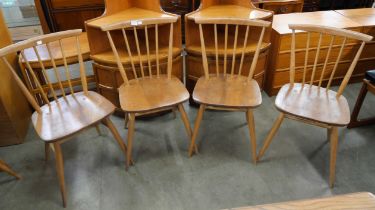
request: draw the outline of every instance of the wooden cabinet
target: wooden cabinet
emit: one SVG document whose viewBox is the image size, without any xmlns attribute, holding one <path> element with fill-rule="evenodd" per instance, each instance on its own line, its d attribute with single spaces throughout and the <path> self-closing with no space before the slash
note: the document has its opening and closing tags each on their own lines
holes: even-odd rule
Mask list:
<svg viewBox="0 0 375 210">
<path fill-rule="evenodd" d="M 298 12 L 302 12 L 302 9 L 304 4 L 304 0 L 252 0 L 253 4 L 259 8 L 266 9 L 264 10 L 269 10 L 274 12 L 274 14 L 282 14 Z"/>
<path fill-rule="evenodd" d="M 364 29 L 362 24 L 334 11 L 321 11 L 319 12 L 286 14 L 280 15 L 275 15 L 272 30 L 272 45 L 269 59 L 267 75 L 266 92 L 270 95 L 275 95 L 282 86 L 289 82 L 289 70 L 290 60 L 291 38 L 292 33 L 288 26 L 289 23 L 304 24 L 315 24 L 331 26 L 367 33 L 373 35 L 375 30 L 371 27 Z M 369 43 L 364 50 L 350 81 L 361 81 L 364 76 L 364 72 L 370 68 L 375 68 L 375 52 Z M 345 46 L 342 57 L 334 78 L 334 82 L 341 81 L 349 66 L 354 57 L 354 53 L 359 46 L 359 42 L 348 42 Z M 305 51 L 307 35 L 301 32 L 296 34 L 296 43 L 298 49 L 296 55 L 296 82 L 302 81 L 302 75 L 305 57 Z M 331 39 L 327 36 L 322 36 L 322 46 L 319 55 L 318 63 L 324 63 L 324 59 L 328 51 L 328 47 Z M 309 56 L 309 63 L 314 62 L 319 36 L 318 34 L 311 34 L 311 44 Z M 327 81 L 330 74 L 334 66 L 334 61 L 330 59 L 324 76 L 323 81 Z M 336 59 L 340 47 L 339 40 L 336 41 L 332 49 L 332 59 Z M 323 66 L 319 66 L 316 74 L 320 75 Z M 368 20 L 371 15 L 363 19 Z"/>
<path fill-rule="evenodd" d="M 240 1 L 228 0 L 224 1 L 214 0 L 203 0 L 198 10 L 186 15 L 185 19 L 186 23 L 186 33 L 185 31 L 187 56 L 186 61 L 186 81 L 187 89 L 192 92 L 196 82 L 204 73 L 202 61 L 201 46 L 200 42 L 198 25 L 194 21 L 195 18 L 204 17 L 221 17 L 242 18 L 251 18 L 272 21 L 272 12 L 263 10 L 257 8 L 248 1 Z M 263 87 L 268 56 L 268 50 L 270 46 L 270 40 L 271 28 L 266 30 L 254 78 L 258 81 L 261 88 Z M 243 69 L 242 74 L 247 76 L 249 71 L 253 55 L 254 55 L 256 43 L 259 39 L 260 31 L 254 30 L 249 37 L 246 49 Z M 206 40 L 206 49 L 208 57 L 209 69 L 210 72 L 215 72 L 215 50 L 213 38 Z M 234 40 L 234 32 L 233 28 L 229 27 L 228 32 L 228 51 L 232 52 Z M 223 69 L 224 51 L 224 44 L 220 44 L 219 47 L 219 61 L 220 69 Z M 205 33 L 205 37 L 213 37 L 213 34 L 209 32 L 214 30 L 212 25 L 203 25 Z M 222 28 L 218 28 L 218 43 L 224 43 L 224 29 Z M 236 64 L 240 63 L 240 59 L 242 51 L 238 50 L 236 53 Z M 240 37 L 237 43 L 243 43 L 244 37 Z M 228 67 L 229 70 L 230 68 L 231 61 L 227 61 Z M 240 31 L 246 29 L 241 26 L 239 28 Z"/>
<path fill-rule="evenodd" d="M 37 8 L 41 21 L 42 26 L 45 33 L 51 32 L 55 32 L 64 30 L 82 28 L 80 29 L 85 29 L 84 24 L 85 21 L 102 15 L 104 11 L 104 0 L 45 0 L 35 0 L 35 4 Z"/>
<path fill-rule="evenodd" d="M 133 0 L 106 0 L 106 13 L 100 17 L 86 22 L 86 27 L 91 53 L 91 58 L 94 62 L 94 68 L 97 86 L 99 92 L 119 108 L 118 90 L 117 89 L 123 82 L 118 69 L 117 64 L 108 40 L 106 33 L 102 31 L 100 27 L 104 25 L 113 24 L 128 20 L 130 21 L 135 20 L 151 18 L 159 18 L 167 14 L 162 10 L 159 2 L 152 0 L 143 1 Z M 181 37 L 181 18 L 174 24 L 173 31 L 173 67 L 172 74 L 182 80 L 182 63 L 181 54 L 182 50 Z M 166 54 L 168 47 L 168 40 L 163 37 L 169 37 L 169 25 L 158 25 L 159 37 L 159 60 L 162 70 L 166 68 L 167 58 Z M 145 41 L 145 29 L 139 28 L 137 32 L 141 49 L 141 56 L 147 56 L 144 49 Z M 129 57 L 125 51 L 119 51 L 120 56 L 126 72 L 131 71 L 131 65 Z M 121 31 L 115 31 L 111 33 L 113 37 L 115 45 L 124 45 L 124 39 Z M 129 42 L 135 42 L 135 35 L 130 31 L 127 36 Z M 155 39 L 149 39 L 149 46 L 155 46 Z M 140 69 L 140 64 L 138 60 L 134 60 L 136 69 Z M 155 28 L 149 28 L 148 33 L 155 33 Z M 137 54 L 136 49 L 135 51 L 131 53 Z"/>
<path fill-rule="evenodd" d="M 23 142 L 27 132 L 31 115 L 31 111 L 27 101 L 23 94 L 21 90 L 16 83 L 7 66 L 0 60 L 0 128 L 0 146 L 3 146 L 15 144 L 19 144 Z M 0 9 L 0 49 L 8 45 L 13 44 L 3 17 L 2 11 Z M 15 69 L 17 69 L 17 57 L 15 54 L 7 57 L 8 61 L 12 64 Z"/>
<path fill-rule="evenodd" d="M 304 0 L 303 11 L 305 12 L 309 12 L 318 11 L 319 9 L 320 4 L 319 6 L 320 1 L 318 0 Z"/>
</svg>

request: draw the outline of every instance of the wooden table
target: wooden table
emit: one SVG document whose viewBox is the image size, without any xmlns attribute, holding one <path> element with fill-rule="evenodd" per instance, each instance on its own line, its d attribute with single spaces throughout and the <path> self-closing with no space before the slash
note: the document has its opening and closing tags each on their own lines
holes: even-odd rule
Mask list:
<svg viewBox="0 0 375 210">
<path fill-rule="evenodd" d="M 233 208 L 232 210 L 274 210 L 278 209 L 287 210 L 337 210 L 341 209 L 350 210 L 366 210 L 375 209 L 375 197 L 372 193 L 364 192 L 359 193 L 355 193 L 323 198 L 295 201 L 279 203 L 253 206 L 237 208 Z"/>
<path fill-rule="evenodd" d="M 291 38 L 292 33 L 288 26 L 289 23 L 302 24 L 315 24 L 338 27 L 371 34 L 375 32 L 375 28 L 371 26 L 368 27 L 363 23 L 335 11 L 320 11 L 318 12 L 283 14 L 274 16 L 271 39 L 272 43 L 268 64 L 266 86 L 265 90 L 270 95 L 275 95 L 282 86 L 289 82 L 289 72 L 290 58 Z M 371 68 L 375 68 L 375 52 L 369 44 L 364 51 L 352 76 L 351 82 L 356 82 L 361 81 L 364 77 L 364 72 Z M 340 62 L 334 79 L 334 83 L 340 82 L 344 76 L 354 56 L 351 49 L 359 47 L 359 43 L 351 42 L 346 44 L 343 53 L 343 57 Z M 305 53 L 305 46 L 297 46 L 299 51 L 296 55 L 297 60 L 296 69 L 296 82 L 302 81 L 302 75 Z M 319 59 L 319 63 L 324 63 L 323 59 L 329 48 L 330 38 L 323 36 L 321 53 L 322 59 Z M 297 43 L 306 43 L 306 33 L 301 32 L 296 34 Z M 329 64 L 323 81 L 327 81 L 330 74 L 334 66 Z M 318 34 L 312 34 L 312 43 L 316 43 L 311 47 L 316 48 L 318 38 Z M 340 45 L 336 44 L 332 49 L 334 53 L 338 53 Z M 320 76 L 321 68 L 318 73 Z M 366 21 L 371 22 L 369 21 L 367 17 Z M 313 59 L 313 56 L 308 56 Z"/>
<path fill-rule="evenodd" d="M 76 40 L 74 37 L 62 40 L 65 55 L 67 59 L 67 64 L 73 64 L 78 63 L 78 58 L 76 46 Z M 34 70 L 36 74 L 42 82 L 45 81 L 42 71 L 42 67 L 39 62 L 37 57 L 33 49 L 31 48 L 25 50 L 25 55 L 31 66 Z M 39 96 L 39 91 L 36 87 L 33 80 L 30 79 L 27 73 L 26 67 L 26 63 L 21 57 L 20 62 L 20 68 L 25 81 L 28 88 L 34 95 L 38 100 L 41 106 L 43 103 Z M 50 44 L 51 53 L 55 59 L 56 64 L 58 67 L 64 65 L 60 47 L 58 41 Z M 90 60 L 90 50 L 86 33 L 82 33 L 82 34 L 79 38 L 84 61 Z M 53 67 L 46 47 L 45 45 L 41 45 L 37 47 L 44 66 L 48 69 Z M 73 80 L 73 86 L 80 85 L 80 80 Z M 94 76 L 88 76 L 88 82 L 94 82 Z M 41 85 L 45 85 L 45 83 Z"/>
</svg>

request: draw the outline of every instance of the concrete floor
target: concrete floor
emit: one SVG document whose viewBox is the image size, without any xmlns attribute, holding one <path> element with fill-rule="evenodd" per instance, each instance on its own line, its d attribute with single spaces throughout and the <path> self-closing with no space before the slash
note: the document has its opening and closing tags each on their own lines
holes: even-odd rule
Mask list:
<svg viewBox="0 0 375 210">
<path fill-rule="evenodd" d="M 375 125 L 349 130 L 345 128 L 338 130 L 340 139 L 337 164 L 336 187 L 331 190 L 328 186 L 329 164 L 329 147 L 324 129 L 289 120 L 285 120 L 263 160 L 255 166 L 251 162 L 249 135 L 244 113 L 209 111 L 205 113 L 199 137 L 200 154 L 191 158 L 187 156 L 188 139 L 180 117 L 173 119 L 172 113 L 150 119 L 136 121 L 136 133 L 134 143 L 133 155 L 136 165 L 126 172 L 124 163 L 125 159 L 107 129 L 102 126 L 103 136 L 98 136 L 95 129 L 87 130 L 62 146 L 65 163 L 65 173 L 68 196 L 68 209 L 218 209 L 318 197 L 362 191 L 369 191 L 375 193 Z M 0 157 L 6 161 L 24 177 L 20 182 L 4 173 L 0 173 L 0 209 L 62 209 L 62 205 L 53 157 L 47 164 L 44 160 L 44 144 L 38 138 L 31 126 L 25 144 L 0 148 Z M 263 93 L 263 104 L 255 112 L 258 150 L 278 114 L 273 105 L 274 99 Z M 360 115 L 375 115 L 375 97 L 368 95 Z M 360 88 L 360 83 L 347 87 L 345 94 L 352 109 Z M 126 134 L 123 119 L 112 117 L 123 138 Z M 198 110 L 185 104 L 192 126 Z"/>
</svg>

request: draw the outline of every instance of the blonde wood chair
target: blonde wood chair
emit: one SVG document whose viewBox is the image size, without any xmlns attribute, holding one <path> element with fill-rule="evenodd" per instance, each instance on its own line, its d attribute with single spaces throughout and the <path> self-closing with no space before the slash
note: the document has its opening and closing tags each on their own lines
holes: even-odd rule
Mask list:
<svg viewBox="0 0 375 210">
<path fill-rule="evenodd" d="M 371 36 L 357 32 L 331 27 L 316 25 L 298 25 L 290 24 L 289 27 L 292 31 L 291 55 L 290 64 L 290 83 L 283 86 L 277 95 L 275 103 L 277 109 L 281 112 L 267 136 L 263 146 L 258 155 L 258 160 L 263 156 L 284 119 L 287 118 L 322 127 L 327 129 L 331 147 L 330 152 L 330 167 L 329 186 L 333 187 L 335 179 L 335 173 L 336 157 L 338 141 L 338 127 L 346 126 L 350 120 L 350 110 L 346 99 L 342 94 L 355 68 L 366 42 L 372 40 Z M 337 92 L 330 90 L 339 62 L 343 56 L 343 50 L 346 44 L 351 41 L 360 42 L 361 44 L 358 50 L 354 49 L 355 56 L 341 83 Z M 307 36 L 304 65 L 303 69 L 295 69 L 296 53 L 298 49 L 297 45 L 302 47 L 301 42 L 296 43 L 296 30 L 301 30 L 307 32 Z M 327 36 L 331 37 L 328 49 L 324 49 L 325 54 L 321 53 L 322 36 Z M 309 64 L 309 54 L 312 49 L 316 51 L 313 65 Z M 304 75 L 300 83 L 295 80 L 296 72 Z M 324 82 L 322 77 L 326 74 L 330 75 L 329 80 Z M 312 37 L 318 34 L 318 42 L 312 40 Z M 333 54 L 335 47 L 339 51 L 337 55 Z M 324 83 L 328 83 L 324 89 L 323 85 Z M 320 59 L 323 64 L 318 64 Z"/>
<path fill-rule="evenodd" d="M 16 177 L 19 181 L 21 178 L 21 176 L 16 173 L 16 172 L 12 170 L 12 168 L 2 160 L 0 158 L 0 171 L 3 171 L 7 173 L 12 176 Z"/>
<path fill-rule="evenodd" d="M 101 122 L 110 130 L 125 156 L 127 149 L 114 125 L 110 120 L 110 116 L 115 110 L 115 106 L 99 94 L 88 90 L 84 65 L 78 38 L 82 31 L 79 29 L 44 35 L 20 42 L 0 49 L 0 56 L 3 62 L 7 65 L 15 79 L 35 111 L 32 116 L 32 123 L 37 133 L 45 143 L 45 153 L 47 161 L 50 148 L 55 152 L 56 166 L 64 208 L 67 202 L 64 173 L 63 157 L 60 144 L 72 138 L 69 138 L 87 128 L 95 126 L 99 130 L 98 126 Z M 20 59 L 24 59 L 30 76 L 38 87 L 39 93 L 42 97 L 45 105 L 39 106 L 32 94 L 29 91 L 10 64 L 7 59 L 6 56 L 17 52 L 20 51 Z M 80 84 L 83 90 L 79 92 L 72 87 L 79 84 L 71 79 L 71 75 L 64 52 L 64 47 L 61 40 L 70 37 L 76 37 L 76 46 L 80 69 Z M 42 85 L 36 76 L 28 60 L 26 59 L 24 51 L 29 48 L 32 48 L 40 63 L 46 84 Z M 61 72 L 57 69 L 54 57 L 50 50 L 50 44 L 53 42 L 58 42 L 63 56 L 64 68 Z M 45 68 L 38 50 L 40 44 L 46 45 L 53 68 L 50 70 Z M 58 82 L 53 84 L 47 71 L 52 71 Z M 66 80 L 62 80 L 61 75 L 65 72 Z"/>
<path fill-rule="evenodd" d="M 128 148 L 127 155 L 131 159 L 132 151 L 132 144 L 135 126 L 135 114 L 150 113 L 177 108 L 181 114 L 181 117 L 190 139 L 192 133 L 188 118 L 183 105 L 184 102 L 189 99 L 189 94 L 182 82 L 172 75 L 173 33 L 173 27 L 178 18 L 174 16 L 159 18 L 151 18 L 127 21 L 101 27 L 102 31 L 106 32 L 121 75 L 124 82 L 118 90 L 120 103 L 122 110 L 127 113 L 128 129 Z M 167 68 L 163 72 L 160 66 L 161 59 L 167 59 Z M 169 37 L 159 37 L 159 30 L 169 30 Z M 123 39 L 124 46 L 115 46 L 114 38 Z M 130 60 L 132 71 L 126 72 L 123 65 Z M 127 168 L 130 163 L 130 159 L 127 162 Z M 139 41 L 142 36 L 143 42 Z"/>
<path fill-rule="evenodd" d="M 270 26 L 271 22 L 260 20 L 240 19 L 218 18 L 196 18 L 195 21 L 199 26 L 204 74 L 198 81 L 193 92 L 193 100 L 200 104 L 199 110 L 195 122 L 194 129 L 189 150 L 189 156 L 191 157 L 193 153 L 193 145 L 195 145 L 198 132 L 205 108 L 214 109 L 219 109 L 240 111 L 243 110 L 246 112 L 246 117 L 250 134 L 253 162 L 256 163 L 256 142 L 255 127 L 253 113 L 253 109 L 261 105 L 262 100 L 261 93 L 258 83 L 253 78 L 266 28 Z M 213 26 L 213 37 L 215 44 L 215 49 L 210 49 L 210 54 L 213 50 L 215 56 L 216 73 L 210 74 L 206 46 L 204 28 L 210 29 L 202 25 L 209 25 Z M 248 76 L 243 76 L 242 74 L 245 52 L 249 45 L 254 46 L 253 57 Z M 228 32 L 231 28 L 235 30 L 233 42 L 233 48 L 228 47 Z M 218 32 L 220 28 L 225 31 L 224 39 L 224 43 L 219 43 Z M 251 36 L 250 31 L 256 31 L 257 29 L 261 31 L 259 37 L 255 38 Z M 240 61 L 237 72 L 236 61 L 236 54 L 241 51 Z M 219 51 L 223 56 L 222 74 L 220 71 Z M 244 43 L 238 43 L 241 37 Z M 240 36 L 240 32 L 245 33 Z"/>
</svg>

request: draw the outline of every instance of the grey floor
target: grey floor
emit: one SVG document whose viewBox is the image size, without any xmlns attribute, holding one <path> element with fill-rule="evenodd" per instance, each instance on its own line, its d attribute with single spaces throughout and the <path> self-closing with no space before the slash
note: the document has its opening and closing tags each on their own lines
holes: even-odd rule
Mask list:
<svg viewBox="0 0 375 210">
<path fill-rule="evenodd" d="M 244 113 L 209 111 L 205 113 L 199 137 L 200 154 L 188 159 L 187 153 L 188 141 L 180 116 L 174 119 L 172 113 L 150 119 L 137 121 L 133 155 L 136 165 L 126 172 L 124 165 L 125 159 L 107 129 L 102 126 L 103 136 L 98 136 L 95 129 L 87 130 L 62 146 L 64 155 L 66 183 L 68 195 L 68 209 L 219 209 L 325 196 L 362 191 L 375 192 L 375 125 L 353 129 L 340 128 L 339 135 L 340 140 L 337 164 L 337 181 L 334 189 L 328 188 L 329 162 L 329 146 L 324 129 L 289 120 L 285 120 L 263 160 L 257 166 L 251 163 L 249 136 Z M 44 146 L 31 126 L 25 144 L 0 148 L 0 157 L 6 161 L 24 177 L 21 181 L 17 181 L 4 173 L 0 173 L 0 209 L 63 209 L 55 169 L 54 157 L 48 162 L 44 162 Z M 263 104 L 255 112 L 257 141 L 260 146 L 278 114 L 273 105 L 274 98 L 263 94 Z M 375 97 L 368 95 L 360 116 L 375 115 Z M 347 87 L 345 94 L 352 108 L 359 91 L 360 83 Z M 113 120 L 124 138 L 126 134 L 123 119 L 113 116 Z M 197 109 L 185 104 L 192 126 L 196 115 Z"/>
</svg>

